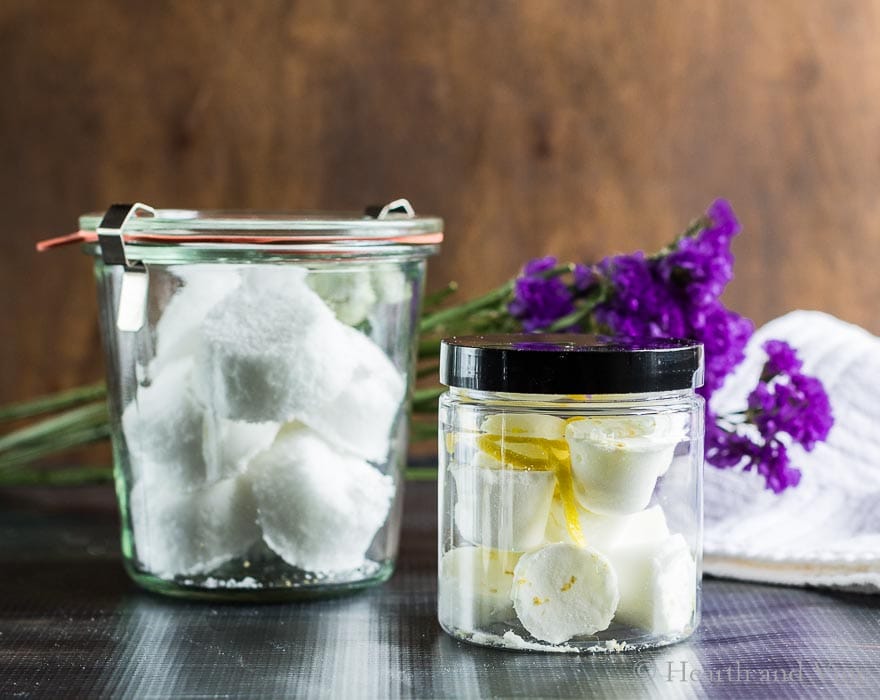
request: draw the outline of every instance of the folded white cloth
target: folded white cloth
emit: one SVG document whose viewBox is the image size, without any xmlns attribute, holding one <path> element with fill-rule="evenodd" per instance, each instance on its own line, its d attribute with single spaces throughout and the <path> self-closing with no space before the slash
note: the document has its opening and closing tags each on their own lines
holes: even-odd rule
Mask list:
<svg viewBox="0 0 880 700">
<path fill-rule="evenodd" d="M 764 489 L 763 478 L 755 474 L 715 468 L 706 464 L 704 485 L 705 512 L 704 569 L 708 574 L 739 579 L 794 585 L 834 586 L 865 592 L 880 592 L 880 339 L 860 328 L 820 312 L 795 311 L 768 323 L 755 333 L 747 348 L 746 359 L 712 398 L 712 409 L 721 414 L 745 408 L 747 393 L 755 386 L 766 357 L 760 346 L 767 340 L 780 338 L 793 346 L 804 363 L 804 371 L 821 379 L 830 398 L 835 422 L 827 441 L 809 453 L 795 446 L 789 450 L 793 465 L 803 470 L 800 484 L 778 495 Z"/>
</svg>

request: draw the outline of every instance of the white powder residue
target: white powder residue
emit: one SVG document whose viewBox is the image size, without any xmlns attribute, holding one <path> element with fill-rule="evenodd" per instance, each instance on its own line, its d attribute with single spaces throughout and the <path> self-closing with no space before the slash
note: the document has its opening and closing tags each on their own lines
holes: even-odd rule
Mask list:
<svg viewBox="0 0 880 700">
<path fill-rule="evenodd" d="M 263 587 L 257 580 L 249 576 L 242 579 L 229 579 L 225 580 L 212 577 L 200 581 L 197 585 L 203 588 L 212 589 L 258 589 Z M 188 585 L 196 584 L 196 582 L 189 580 L 183 582 Z"/>
<path fill-rule="evenodd" d="M 474 633 L 464 638 L 475 644 L 523 650 L 558 653 L 610 653 L 637 650 L 636 646 L 623 642 L 619 642 L 615 639 L 604 641 L 585 648 L 574 647 L 567 644 L 551 645 L 527 641 L 509 629 L 503 636 L 478 632 Z"/>
<path fill-rule="evenodd" d="M 578 649 L 565 644 L 555 645 L 550 645 L 527 641 L 509 629 L 502 637 L 505 646 L 518 649 L 567 653 L 578 653 Z"/>
<path fill-rule="evenodd" d="M 599 644 L 587 648 L 586 651 L 597 653 L 621 652 L 634 650 L 638 648 L 625 642 L 619 642 L 615 639 L 611 639 Z"/>
</svg>

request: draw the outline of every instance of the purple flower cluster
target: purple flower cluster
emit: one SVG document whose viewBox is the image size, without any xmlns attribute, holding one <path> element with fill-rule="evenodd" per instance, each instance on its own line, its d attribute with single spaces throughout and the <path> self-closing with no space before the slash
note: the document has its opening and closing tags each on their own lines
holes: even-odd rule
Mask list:
<svg viewBox="0 0 880 700">
<path fill-rule="evenodd" d="M 792 439 L 809 451 L 813 449 L 817 443 L 826 439 L 833 423 L 830 402 L 820 379 L 797 372 L 786 375 L 777 375 L 777 377 L 787 376 L 788 381 L 760 382 L 750 395 L 748 401 L 748 413 L 754 416 L 753 421 L 761 433 L 766 436 L 784 432 L 790 435 Z"/>
<path fill-rule="evenodd" d="M 678 337 L 694 339 L 703 343 L 706 357 L 706 377 L 702 393 L 707 397 L 719 387 L 727 375 L 744 358 L 744 349 L 753 329 L 751 321 L 725 307 L 719 298 L 733 276 L 733 256 L 730 249 L 731 240 L 740 231 L 740 226 L 728 202 L 719 199 L 714 202 L 706 213 L 707 224 L 694 235 L 681 237 L 666 253 L 648 258 L 641 252 L 607 258 L 597 265 L 597 274 L 609 281 L 611 294 L 595 308 L 595 319 L 615 334 L 637 337 Z"/>
<path fill-rule="evenodd" d="M 740 421 L 734 422 L 735 416 L 720 418 L 708 413 L 706 435 L 706 459 L 712 464 L 721 468 L 741 466 L 748 471 L 755 470 L 765 478 L 768 487 L 777 493 L 800 483 L 801 471 L 791 466 L 787 447 L 794 442 L 810 452 L 819 442 L 827 438 L 833 424 L 833 416 L 829 399 L 820 379 L 802 373 L 802 365 L 793 348 L 783 341 L 771 340 L 762 346 L 768 356 L 758 384 L 748 397 L 748 406 Z"/>
<path fill-rule="evenodd" d="M 516 280 L 514 286 L 514 297 L 508 307 L 509 314 L 520 320 L 524 330 L 531 332 L 542 330 L 574 311 L 574 293 L 558 276 L 548 276 L 548 273 L 558 266 L 557 258 L 549 256 L 533 260 L 526 264 L 521 275 Z M 575 286 L 589 283 L 585 267 L 581 271 L 575 270 Z"/>
<path fill-rule="evenodd" d="M 802 364 L 795 351 L 787 342 L 776 340 L 769 340 L 762 346 L 767 355 L 767 359 L 761 377 L 761 382 L 769 382 L 778 375 L 798 373 L 802 368 Z"/>
<path fill-rule="evenodd" d="M 728 202 L 716 199 L 701 221 L 658 255 L 648 256 L 641 252 L 604 258 L 598 265 L 560 268 L 555 257 L 539 258 L 528 263 L 514 283 L 513 296 L 507 312 L 528 332 L 545 330 L 572 314 L 572 323 L 562 330 L 579 331 L 585 326 L 613 336 L 640 339 L 662 337 L 689 338 L 703 343 L 705 354 L 705 382 L 700 391 L 707 400 L 742 359 L 753 328 L 751 321 L 727 308 L 719 299 L 733 276 L 732 239 L 742 228 Z M 788 449 L 793 442 L 809 450 L 826 438 L 833 422 L 829 400 L 819 379 L 803 374 L 795 351 L 783 341 L 770 341 L 763 346 L 768 356 L 758 385 L 749 395 L 747 411 L 739 416 L 715 416 L 707 409 L 706 460 L 719 468 L 741 467 L 763 474 L 769 488 L 777 492 L 798 484 L 802 474 L 790 464 Z"/>
</svg>

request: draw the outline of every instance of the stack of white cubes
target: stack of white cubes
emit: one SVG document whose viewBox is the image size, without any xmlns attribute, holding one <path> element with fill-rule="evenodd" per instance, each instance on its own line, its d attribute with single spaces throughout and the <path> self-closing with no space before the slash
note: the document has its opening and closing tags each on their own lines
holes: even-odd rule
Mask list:
<svg viewBox="0 0 880 700">
<path fill-rule="evenodd" d="M 384 472 L 405 392 L 405 378 L 377 344 L 342 321 L 364 320 L 363 300 L 353 292 L 351 309 L 338 294 L 327 303 L 311 287 L 321 288 L 320 273 L 311 278 L 305 270 L 287 265 L 238 269 L 218 266 L 187 266 L 176 273 L 182 281 L 154 329 L 156 353 L 145 372 L 148 379 L 125 410 L 122 420 L 133 482 L 128 499 L 136 554 L 145 571 L 162 578 L 207 574 L 226 562 L 244 557 L 256 547 L 267 547 L 290 566 L 321 574 L 344 574 L 366 564 L 369 547 L 388 516 L 396 492 L 392 478 Z M 385 290 L 378 286 L 365 298 L 374 307 Z M 391 282 L 405 289 L 403 275 L 389 267 Z M 365 275 L 352 273 L 359 285 Z"/>
<path fill-rule="evenodd" d="M 670 533 L 661 505 L 649 506 L 657 481 L 671 465 L 675 447 L 685 436 L 682 419 L 663 415 L 563 419 L 543 414 L 495 414 L 484 420 L 478 435 L 456 434 L 453 453 L 461 458 L 449 467 L 455 486 L 453 521 L 462 545 L 447 551 L 440 562 L 440 619 L 458 630 L 483 633 L 497 622 L 509 627 L 517 620 L 534 639 L 553 645 L 606 630 L 614 621 L 641 629 L 649 635 L 673 635 L 686 631 L 695 607 L 696 565 L 690 548 L 683 535 Z M 485 451 L 495 444 L 505 446 L 500 454 Z"/>
</svg>

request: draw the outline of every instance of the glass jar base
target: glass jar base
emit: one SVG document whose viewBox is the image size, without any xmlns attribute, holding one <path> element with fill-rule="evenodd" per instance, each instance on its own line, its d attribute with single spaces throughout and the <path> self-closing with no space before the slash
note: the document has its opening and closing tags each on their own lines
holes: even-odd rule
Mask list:
<svg viewBox="0 0 880 700">
<path fill-rule="evenodd" d="M 126 572 L 139 586 L 151 592 L 171 597 L 198 600 L 252 603 L 293 601 L 341 596 L 383 583 L 389 579 L 394 570 L 394 561 L 370 562 L 371 567 L 362 567 L 360 577 L 347 580 L 316 577 L 308 578 L 291 576 L 275 582 L 258 581 L 251 577 L 218 578 L 206 575 L 187 577 L 179 576 L 169 580 L 137 569 L 129 562 L 125 563 Z"/>
<path fill-rule="evenodd" d="M 446 626 L 441 621 L 441 626 L 445 632 L 458 640 L 472 645 L 512 651 L 522 651 L 550 653 L 602 654 L 626 652 L 637 652 L 672 645 L 687 639 L 692 635 L 693 629 L 674 634 L 635 637 L 630 639 L 586 640 L 575 640 L 556 645 L 527 640 L 510 629 L 502 635 L 477 631 L 468 631 Z"/>
</svg>

